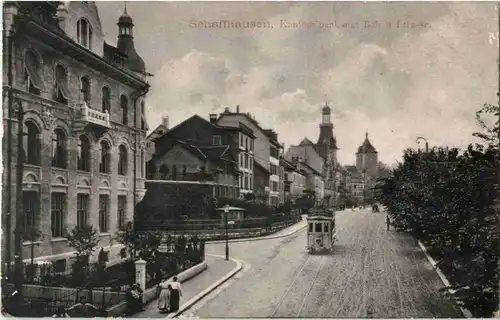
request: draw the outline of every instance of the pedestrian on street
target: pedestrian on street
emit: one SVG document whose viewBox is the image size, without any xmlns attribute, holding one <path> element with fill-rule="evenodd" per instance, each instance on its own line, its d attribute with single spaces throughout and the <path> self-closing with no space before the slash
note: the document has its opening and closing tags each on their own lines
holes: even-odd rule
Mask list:
<svg viewBox="0 0 500 320">
<path fill-rule="evenodd" d="M 182 289 L 181 285 L 176 276 L 173 277 L 173 282 L 169 285 L 171 286 L 170 305 L 170 312 L 176 312 L 179 310 L 180 298 L 182 295 Z"/>
<path fill-rule="evenodd" d="M 171 296 L 171 289 L 172 289 L 171 285 L 166 283 L 167 282 L 163 282 L 159 284 L 160 292 L 159 298 L 158 301 L 158 308 L 160 312 L 161 313 L 165 313 L 169 311 L 169 308 Z"/>
<path fill-rule="evenodd" d="M 386 223 L 387 229 L 389 232 L 390 228 L 390 219 L 388 215 L 386 215 Z"/>
</svg>

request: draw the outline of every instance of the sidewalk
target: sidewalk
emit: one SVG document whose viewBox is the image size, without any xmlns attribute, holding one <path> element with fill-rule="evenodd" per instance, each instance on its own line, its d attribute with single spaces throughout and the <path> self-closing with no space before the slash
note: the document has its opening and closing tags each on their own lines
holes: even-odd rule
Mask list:
<svg viewBox="0 0 500 320">
<path fill-rule="evenodd" d="M 233 260 L 225 261 L 224 259 L 207 255 L 206 260 L 208 267 L 207 269 L 198 275 L 182 283 L 183 293 L 180 303 L 181 307 L 185 303 L 193 298 L 201 292 L 208 288 L 236 267 L 237 265 Z M 145 311 L 138 313 L 133 316 L 135 318 L 166 318 L 168 314 L 160 314 L 157 305 L 157 298 L 145 306 Z"/>
</svg>

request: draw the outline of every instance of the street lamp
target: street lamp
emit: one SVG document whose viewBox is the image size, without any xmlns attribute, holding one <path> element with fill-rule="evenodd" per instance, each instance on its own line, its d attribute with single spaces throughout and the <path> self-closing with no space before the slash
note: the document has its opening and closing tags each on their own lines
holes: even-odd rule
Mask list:
<svg viewBox="0 0 500 320">
<path fill-rule="evenodd" d="M 225 225 L 225 260 L 229 260 L 229 256 L 228 235 L 228 221 L 229 205 L 227 205 L 224 207 Z"/>
<path fill-rule="evenodd" d="M 425 141 L 425 151 L 428 152 L 429 148 L 427 139 L 426 139 L 423 137 L 419 137 L 416 139 L 416 143 L 418 144 L 420 143 L 420 139 L 421 140 Z"/>
</svg>

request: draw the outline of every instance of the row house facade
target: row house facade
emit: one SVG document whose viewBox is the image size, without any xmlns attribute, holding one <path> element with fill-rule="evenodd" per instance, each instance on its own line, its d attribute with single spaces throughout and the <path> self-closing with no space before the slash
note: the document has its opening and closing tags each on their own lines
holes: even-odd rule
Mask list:
<svg viewBox="0 0 500 320">
<path fill-rule="evenodd" d="M 323 174 L 325 162 L 323 158 L 318 153 L 314 144 L 308 139 L 304 138 L 299 145 L 295 146 L 295 145 L 290 146 L 285 155 L 286 160 L 297 165 L 298 167 L 306 172 L 306 188 L 315 191 L 318 204 L 323 202 L 325 195 L 325 182 Z"/>
<path fill-rule="evenodd" d="M 351 197 L 355 198 L 359 203 L 362 203 L 366 192 L 365 187 L 365 175 L 356 168 L 357 167 L 352 165 L 344 166 L 348 173 L 347 184 L 347 189 Z"/>
<path fill-rule="evenodd" d="M 283 165 L 280 161 L 282 154 L 283 146 L 278 142 L 277 133 L 272 130 L 264 130 L 268 139 L 270 143 L 269 157 L 270 169 L 270 174 L 269 181 L 270 179 L 269 192 L 269 205 L 276 207 L 281 203 L 283 203 L 283 199 L 282 197 L 284 185 L 283 182 Z"/>
<path fill-rule="evenodd" d="M 285 190 L 285 199 L 289 200 L 293 202 L 298 198 L 302 196 L 307 187 L 307 172 L 303 169 L 298 169 L 297 163 L 290 162 L 284 159 L 282 160 L 285 174 L 284 172 Z"/>
<path fill-rule="evenodd" d="M 255 137 L 252 145 L 253 173 L 252 182 L 250 185 L 255 197 L 265 198 L 265 202 L 273 206 L 277 206 L 281 203 L 280 198 L 281 190 L 284 186 L 280 179 L 280 159 L 283 147 L 278 141 L 277 134 L 272 130 L 263 129 L 256 120 L 247 113 L 240 112 L 240 107 L 237 105 L 235 112 L 231 112 L 228 107 L 220 115 L 217 121 L 219 125 L 227 127 L 238 127 L 242 124 L 251 130 Z M 267 172 L 269 173 L 268 177 L 263 177 Z M 265 185 L 261 185 L 257 183 L 268 183 Z M 257 165 L 260 167 L 256 170 Z"/>
<path fill-rule="evenodd" d="M 5 2 L 4 7 L 4 50 L 3 61 L 4 109 L 4 164 L 2 200 L 4 261 L 11 261 L 14 255 L 13 236 L 16 224 L 24 224 L 22 258 L 29 260 L 31 241 L 35 241 L 34 254 L 36 260 L 58 260 L 65 269 L 73 254 L 73 249 L 68 246 L 66 235 L 76 226 L 92 225 L 98 232 L 99 244 L 109 255 L 111 261 L 118 259 L 121 246 L 111 245 L 114 234 L 125 226 L 125 222 L 133 220 L 134 206 L 144 194 L 145 166 L 145 139 L 147 127 L 145 120 L 145 96 L 149 89 L 144 62 L 134 49 L 132 19 L 125 11 L 118 21 L 118 44 L 116 48 L 105 42 L 95 2 Z M 40 232 L 40 237 L 30 238 L 33 230 Z"/>
<path fill-rule="evenodd" d="M 240 197 L 252 189 L 253 181 L 253 147 L 255 137 L 251 129 L 243 125 L 231 127 L 219 125 L 217 121 L 217 115 L 211 114 L 207 120 L 197 115 L 192 116 L 174 127 L 169 129 L 165 128 L 163 135 L 157 135 L 150 139 L 154 146 L 154 152 L 147 165 L 147 179 L 185 180 L 198 181 L 202 179 L 211 179 L 216 185 L 214 197 Z M 164 122 L 161 126 L 166 127 Z"/>
</svg>

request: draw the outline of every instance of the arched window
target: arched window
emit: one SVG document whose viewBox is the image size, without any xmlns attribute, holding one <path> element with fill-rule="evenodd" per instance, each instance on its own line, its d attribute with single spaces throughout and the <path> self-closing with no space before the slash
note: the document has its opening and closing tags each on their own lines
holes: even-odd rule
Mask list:
<svg viewBox="0 0 500 320">
<path fill-rule="evenodd" d="M 67 167 L 67 138 L 64 132 L 60 128 L 56 128 L 53 133 L 52 144 L 53 155 L 52 162 L 52 166 L 64 169 L 68 168 Z"/>
<path fill-rule="evenodd" d="M 80 19 L 77 23 L 77 42 L 84 47 L 89 48 L 87 49 L 92 49 L 92 45 L 93 35 L 92 28 L 90 24 L 87 20 L 83 19 Z"/>
<path fill-rule="evenodd" d="M 78 146 L 78 170 L 89 172 L 90 170 L 91 148 L 89 139 L 85 136 L 83 135 L 79 137 Z"/>
<path fill-rule="evenodd" d="M 68 86 L 68 79 L 66 70 L 63 66 L 59 65 L 56 66 L 55 73 L 54 100 L 64 104 L 67 104 L 70 97 Z"/>
<path fill-rule="evenodd" d="M 100 158 L 101 156 L 100 163 L 100 172 L 103 173 L 110 173 L 110 148 L 109 144 L 105 141 L 100 142 Z"/>
<path fill-rule="evenodd" d="M 118 170 L 118 174 L 121 175 L 127 175 L 127 164 L 128 160 L 127 151 L 124 145 L 120 145 L 119 148 L 119 155 Z"/>
<path fill-rule="evenodd" d="M 110 112 L 110 102 L 111 98 L 110 89 L 107 87 L 103 87 L 102 90 L 102 111 L 104 112 L 108 111 L 109 114 Z"/>
<path fill-rule="evenodd" d="M 32 51 L 27 51 L 25 57 L 25 91 L 38 95 L 40 95 L 40 92 L 43 87 L 43 82 L 40 76 L 40 62 L 36 54 Z"/>
<path fill-rule="evenodd" d="M 122 124 L 128 125 L 128 100 L 126 96 L 125 95 L 121 95 L 120 100 L 120 105 L 122 112 Z"/>
<path fill-rule="evenodd" d="M 29 120 L 25 122 L 24 129 L 23 144 L 24 162 L 28 164 L 36 165 L 40 165 L 41 143 L 40 132 L 36 124 Z"/>
<path fill-rule="evenodd" d="M 90 93 L 91 95 L 90 88 L 90 82 L 89 78 L 85 76 L 81 78 L 81 96 L 82 100 L 86 102 L 88 104 L 90 104 Z"/>
</svg>

